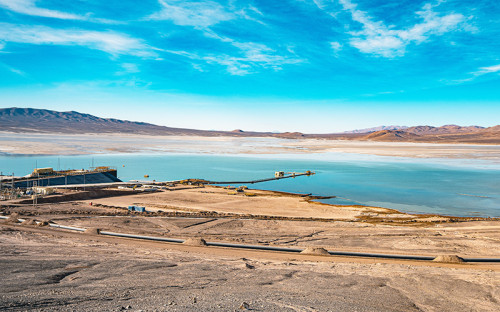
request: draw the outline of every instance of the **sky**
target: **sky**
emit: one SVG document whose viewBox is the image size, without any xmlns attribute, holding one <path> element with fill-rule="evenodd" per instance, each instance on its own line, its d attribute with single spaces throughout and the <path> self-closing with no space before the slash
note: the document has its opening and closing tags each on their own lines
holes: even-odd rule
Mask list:
<svg viewBox="0 0 500 312">
<path fill-rule="evenodd" d="M 238 0 L 216 1 L 144 0 L 76 0 L 70 1 L 34 0 L 0 0 L 0 107 L 29 107 L 68 111 L 73 110 L 98 116 L 148 122 L 166 126 L 212 130 L 298 131 L 308 133 L 329 133 L 385 125 L 440 125 L 450 124 L 492 126 L 500 123 L 500 6 L 493 0 L 448 0 L 438 1 L 400 0 Z"/>
</svg>

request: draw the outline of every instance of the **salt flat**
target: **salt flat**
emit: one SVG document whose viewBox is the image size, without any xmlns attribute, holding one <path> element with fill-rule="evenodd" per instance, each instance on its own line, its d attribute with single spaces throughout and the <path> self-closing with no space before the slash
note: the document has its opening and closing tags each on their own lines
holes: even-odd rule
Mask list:
<svg viewBox="0 0 500 312">
<path fill-rule="evenodd" d="M 202 153 L 225 154 L 281 154 L 342 153 L 348 153 L 372 155 L 423 158 L 479 159 L 495 162 L 500 162 L 500 145 L 446 144 L 378 142 L 366 141 L 352 141 L 316 139 L 249 138 L 184 136 L 162 136 L 111 134 L 35 134 L 0 132 L 0 154 L 17 155 L 79 155 L 117 153 Z"/>
</svg>

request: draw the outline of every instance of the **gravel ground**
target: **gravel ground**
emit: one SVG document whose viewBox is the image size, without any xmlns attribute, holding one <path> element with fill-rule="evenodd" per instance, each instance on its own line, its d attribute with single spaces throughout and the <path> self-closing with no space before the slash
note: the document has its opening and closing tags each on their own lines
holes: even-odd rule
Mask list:
<svg viewBox="0 0 500 312">
<path fill-rule="evenodd" d="M 291 259 L 285 261 L 242 258 L 237 255 L 225 257 L 145 246 L 103 242 L 84 234 L 79 238 L 62 237 L 45 233 L 28 232 L 1 224 L 0 229 L 0 266 L 0 311 L 7 311 L 204 311 L 439 311 L 498 311 L 500 307 L 500 274 L 498 270 L 483 270 L 380 263 L 375 264 L 295 261 Z"/>
</svg>

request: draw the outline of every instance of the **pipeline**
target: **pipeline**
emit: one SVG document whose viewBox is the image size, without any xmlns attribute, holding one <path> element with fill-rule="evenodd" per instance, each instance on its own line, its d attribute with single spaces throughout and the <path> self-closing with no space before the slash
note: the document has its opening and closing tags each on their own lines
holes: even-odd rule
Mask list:
<svg viewBox="0 0 500 312">
<path fill-rule="evenodd" d="M 333 251 L 327 251 L 331 255 L 338 256 L 361 257 L 368 258 L 391 259 L 408 260 L 431 261 L 435 259 L 435 257 L 429 256 L 405 255 L 372 253 Z M 258 250 L 283 252 L 296 253 L 301 253 L 304 249 L 296 248 L 290 248 L 270 246 L 239 244 L 215 242 L 206 242 L 206 246 Z M 117 237 L 157 241 L 172 243 L 183 243 L 186 241 L 182 239 L 169 238 L 120 233 L 111 232 L 105 231 L 100 231 L 99 234 L 102 235 Z M 500 258 L 462 258 L 464 262 L 498 263 L 500 263 Z M 86 229 L 49 223 L 50 227 L 82 232 L 86 232 Z M 8 217 L 0 216 L 0 219 L 8 219 Z M 18 219 L 22 223 L 25 219 Z"/>
<path fill-rule="evenodd" d="M 202 180 L 194 179 L 190 181 L 191 179 L 176 181 L 174 182 L 179 183 L 186 181 L 197 183 L 200 184 L 218 185 L 223 184 L 223 185 L 238 184 L 253 184 L 258 183 L 278 180 L 297 177 L 302 176 L 310 176 L 315 174 L 315 172 L 307 171 L 309 172 L 301 173 L 295 173 L 287 175 L 277 177 L 261 179 L 256 180 L 244 181 L 214 181 Z"/>
</svg>

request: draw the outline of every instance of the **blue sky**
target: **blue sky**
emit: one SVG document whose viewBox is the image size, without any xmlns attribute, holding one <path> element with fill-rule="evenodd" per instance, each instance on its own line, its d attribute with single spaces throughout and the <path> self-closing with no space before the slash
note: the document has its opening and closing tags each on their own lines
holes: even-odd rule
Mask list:
<svg viewBox="0 0 500 312">
<path fill-rule="evenodd" d="M 0 0 L 0 107 L 35 107 L 59 110 L 75 110 L 101 116 L 143 121 L 175 127 L 230 130 L 236 129 L 270 131 L 334 132 L 383 125 L 436 125 L 451 124 L 492 126 L 500 123 L 500 6 L 494 0 L 482 1 L 457 0 L 439 1 L 395 0 L 376 1 L 372 0 L 190 1 L 167 0 L 121 1 L 77 0 L 73 1 L 27 0 Z"/>
</svg>

